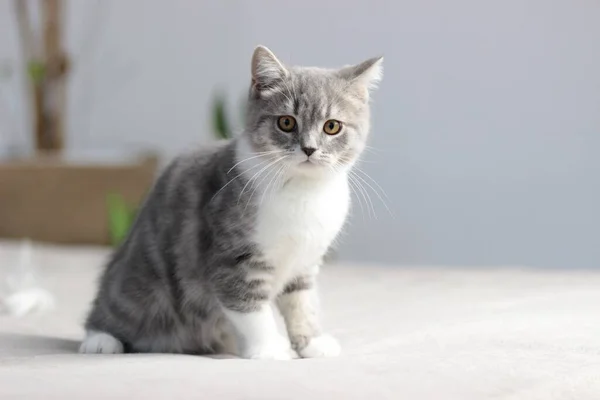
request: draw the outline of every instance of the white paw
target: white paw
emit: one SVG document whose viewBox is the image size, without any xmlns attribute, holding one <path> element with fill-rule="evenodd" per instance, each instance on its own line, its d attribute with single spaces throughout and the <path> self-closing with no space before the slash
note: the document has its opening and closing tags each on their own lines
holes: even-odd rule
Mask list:
<svg viewBox="0 0 600 400">
<path fill-rule="evenodd" d="M 111 335 L 103 332 L 94 332 L 92 331 L 87 333 L 86 337 L 79 348 L 79 353 L 94 354 L 119 354 L 124 352 L 123 344 L 117 339 Z"/>
<path fill-rule="evenodd" d="M 242 357 L 249 359 L 258 359 L 281 360 L 290 360 L 292 356 L 290 344 L 288 340 L 282 336 L 278 336 L 269 341 L 259 345 L 251 345 L 243 352 Z"/>
<path fill-rule="evenodd" d="M 299 355 L 303 358 L 312 358 L 331 357 L 335 357 L 339 355 L 342 349 L 336 339 L 331 336 L 325 334 L 320 336 L 312 338 L 306 347 L 299 351 Z"/>
</svg>

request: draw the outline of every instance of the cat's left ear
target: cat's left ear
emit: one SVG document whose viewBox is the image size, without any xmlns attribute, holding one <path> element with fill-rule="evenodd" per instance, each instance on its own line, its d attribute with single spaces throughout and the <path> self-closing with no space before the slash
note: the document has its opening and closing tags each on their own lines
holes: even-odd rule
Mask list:
<svg viewBox="0 0 600 400">
<path fill-rule="evenodd" d="M 383 56 L 372 58 L 359 64 L 342 68 L 338 72 L 340 76 L 349 81 L 362 90 L 363 94 L 368 98 L 369 91 L 375 89 L 383 76 Z"/>
</svg>

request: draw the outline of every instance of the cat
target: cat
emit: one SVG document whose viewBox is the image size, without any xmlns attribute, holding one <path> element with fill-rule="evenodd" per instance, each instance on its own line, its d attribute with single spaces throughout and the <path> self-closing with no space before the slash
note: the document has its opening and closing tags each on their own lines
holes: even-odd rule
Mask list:
<svg viewBox="0 0 600 400">
<path fill-rule="evenodd" d="M 341 347 L 332 336 L 323 333 L 319 320 L 315 281 L 322 259 L 342 229 L 350 206 L 348 174 L 365 148 L 370 129 L 370 92 L 382 77 L 382 56 L 338 69 L 284 66 L 268 48 L 259 45 L 253 53 L 245 130 L 232 140 L 178 157 L 161 173 L 142 206 L 128 236 L 109 261 L 100 280 L 98 292 L 85 324 L 86 336 L 80 347 L 82 353 L 152 352 L 197 354 L 226 353 L 249 359 L 288 359 L 297 355 L 303 358 L 338 356 Z M 288 332 L 287 338 L 278 333 L 273 307 L 280 311 Z"/>
</svg>

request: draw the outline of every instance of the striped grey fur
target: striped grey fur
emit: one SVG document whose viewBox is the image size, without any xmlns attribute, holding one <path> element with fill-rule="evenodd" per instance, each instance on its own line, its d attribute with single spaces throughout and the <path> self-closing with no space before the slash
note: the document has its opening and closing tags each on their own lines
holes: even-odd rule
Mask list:
<svg viewBox="0 0 600 400">
<path fill-rule="evenodd" d="M 313 289 L 314 276 L 296 276 L 276 292 L 267 276 L 276 272 L 277 266 L 266 262 L 252 235 L 257 215 L 258 197 L 252 197 L 253 182 L 244 174 L 245 166 L 240 162 L 237 143 L 242 137 L 249 142 L 254 152 L 291 151 L 298 147 L 315 146 L 321 149 L 323 158 L 342 165 L 354 163 L 364 147 L 369 129 L 368 82 L 357 82 L 379 59 L 371 59 L 360 65 L 337 70 L 291 67 L 281 76 L 254 74 L 249 96 L 246 128 L 240 137 L 205 149 L 180 156 L 163 171 L 145 201 L 127 238 L 114 253 L 101 276 L 98 292 L 85 324 L 87 331 L 108 333 L 120 341 L 128 352 L 168 352 L 198 354 L 227 351 L 235 353 L 233 333 L 222 308 L 243 313 L 254 311 L 264 303 L 274 301 L 281 303 L 283 296 Z M 319 331 L 318 324 L 309 315 L 297 317 L 307 320 L 302 332 L 289 332 L 294 348 L 300 349 Z M 345 133 L 332 137 L 322 134 L 322 120 L 334 117 L 344 120 Z M 299 127 L 293 134 L 286 134 L 277 129 L 277 118 L 282 115 L 294 115 Z"/>
</svg>

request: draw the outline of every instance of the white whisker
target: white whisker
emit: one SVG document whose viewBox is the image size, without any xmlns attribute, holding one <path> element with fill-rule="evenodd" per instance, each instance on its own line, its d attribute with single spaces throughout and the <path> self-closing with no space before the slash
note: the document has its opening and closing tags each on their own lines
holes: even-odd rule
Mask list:
<svg viewBox="0 0 600 400">
<path fill-rule="evenodd" d="M 261 199 L 259 204 L 262 205 L 264 200 L 265 195 L 267 194 L 270 186 L 273 185 L 273 187 L 272 191 L 273 191 L 275 186 L 274 184 L 279 175 L 279 174 L 285 166 L 285 164 L 282 164 L 272 177 L 265 188 L 265 189 L 262 194 Z"/>
<path fill-rule="evenodd" d="M 348 176 L 348 183 L 351 190 L 359 205 L 363 219 L 363 221 L 365 217 L 365 213 L 361 198 L 360 197 L 356 188 L 355 184 L 349 175 Z M 335 162 L 335 164 L 330 165 L 330 167 L 333 171 L 334 173 L 338 173 L 342 172 L 337 168 L 340 165 L 339 162 Z"/>
<path fill-rule="evenodd" d="M 293 100 L 282 90 L 281 89 L 277 91 L 282 94 L 289 102 L 293 104 Z M 289 90 L 288 91 L 289 93 Z"/>
<path fill-rule="evenodd" d="M 366 216 L 365 211 L 362 200 L 360 196 L 356 187 L 356 185 L 352 179 L 349 179 L 348 181 L 351 188 L 356 198 L 359 205 L 360 211 L 361 209 L 361 215 L 363 216 L 363 220 Z"/>
<path fill-rule="evenodd" d="M 393 217 L 394 215 L 383 198 L 377 190 L 358 174 L 352 171 L 351 172 L 353 175 L 365 184 L 374 192 L 385 207 L 390 215 Z"/>
<path fill-rule="evenodd" d="M 245 191 L 246 187 L 254 180 L 259 178 L 262 173 L 263 172 L 272 165 L 278 161 L 284 158 L 288 157 L 288 155 L 285 155 L 268 164 L 264 167 L 260 169 L 257 173 L 252 176 L 244 186 L 238 197 L 238 205 L 241 198 L 242 196 Z M 254 183 L 251 185 L 254 186 Z"/>
<path fill-rule="evenodd" d="M 276 165 L 277 162 L 281 161 L 286 158 L 290 155 L 286 155 L 279 158 L 262 169 L 268 171 L 262 178 L 259 182 L 258 179 L 262 174 L 258 176 L 255 180 L 253 184 L 253 189 L 246 203 L 243 214 L 245 214 L 246 210 L 248 206 L 252 200 L 254 194 L 257 189 L 264 181 L 270 174 L 271 171 L 268 170 L 269 167 Z M 274 167 L 271 169 L 273 170 L 276 168 Z"/>
<path fill-rule="evenodd" d="M 365 150 L 370 151 L 374 153 L 378 153 L 382 151 L 381 150 L 374 147 L 373 146 L 365 145 Z"/>
<path fill-rule="evenodd" d="M 371 176 L 361 169 L 357 167 L 355 167 L 354 170 L 359 172 L 363 174 L 380 189 L 383 194 L 385 198 L 389 200 L 390 199 L 389 197 L 383 188 L 379 185 L 377 181 L 371 177 Z"/>
<path fill-rule="evenodd" d="M 222 187 L 212 196 L 211 201 L 212 202 L 217 195 L 228 186 L 228 185 L 241 176 L 255 168 L 256 168 L 269 161 L 270 160 L 264 160 L 257 164 L 240 173 L 230 180 Z"/>
<path fill-rule="evenodd" d="M 362 196 L 365 202 L 368 213 L 369 218 L 377 219 L 377 218 L 374 206 L 369 194 L 360 182 L 354 178 L 350 173 L 348 176 L 349 180 L 354 182 Z"/>
<path fill-rule="evenodd" d="M 286 150 L 274 150 L 276 151 L 271 151 L 256 153 L 252 153 L 256 155 L 254 155 L 238 162 L 231 167 L 227 172 L 228 175 L 235 167 L 244 162 L 263 156 L 273 154 L 281 153 L 285 151 Z"/>
<path fill-rule="evenodd" d="M 289 166 L 284 164 L 284 167 L 279 175 L 275 184 L 271 192 L 271 198 L 270 196 L 271 200 L 273 196 L 276 188 L 279 186 L 281 189 L 285 183 L 285 177 L 290 167 Z"/>
</svg>

